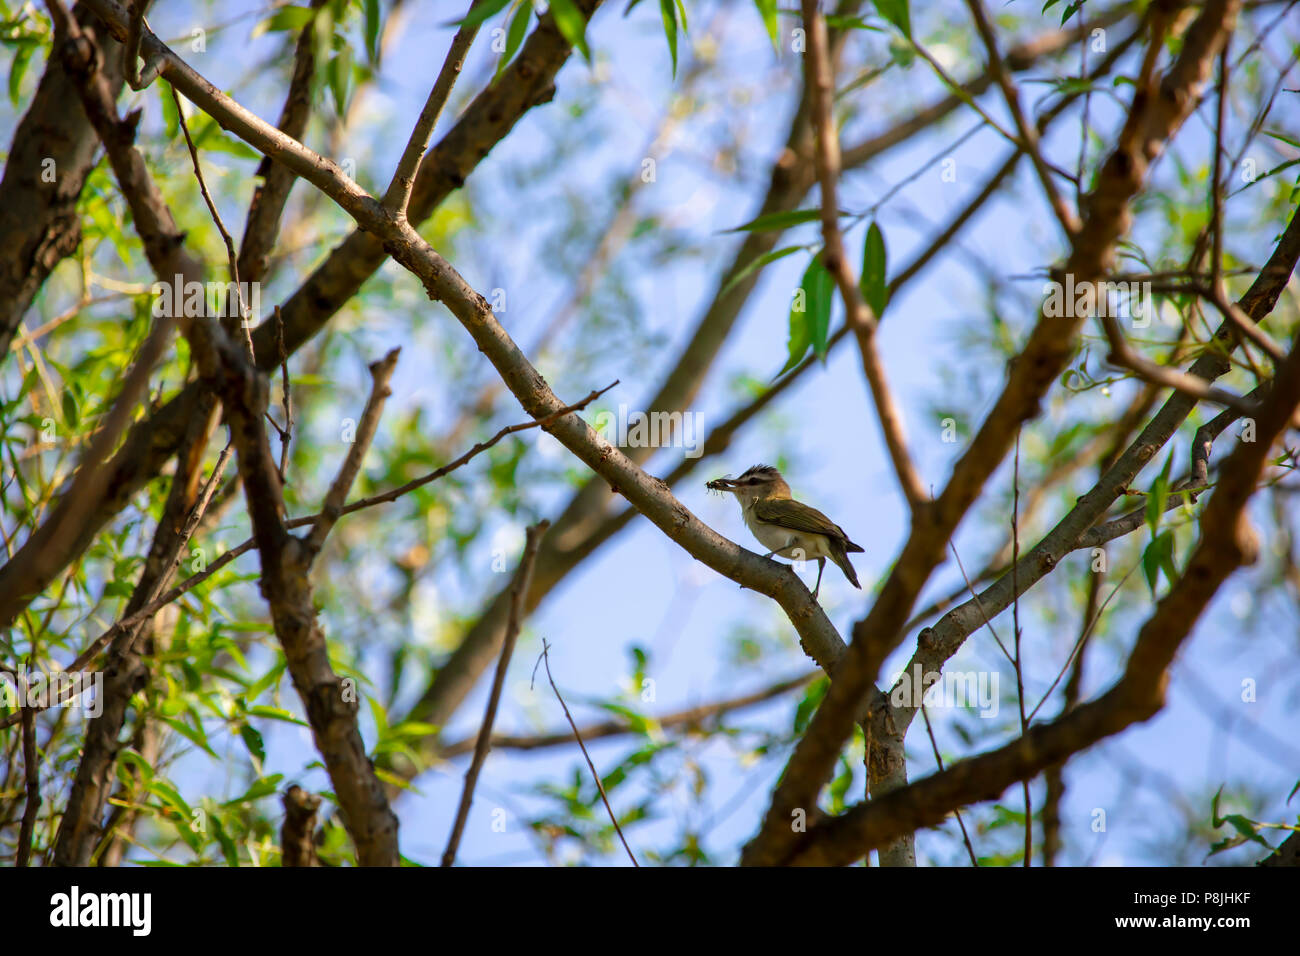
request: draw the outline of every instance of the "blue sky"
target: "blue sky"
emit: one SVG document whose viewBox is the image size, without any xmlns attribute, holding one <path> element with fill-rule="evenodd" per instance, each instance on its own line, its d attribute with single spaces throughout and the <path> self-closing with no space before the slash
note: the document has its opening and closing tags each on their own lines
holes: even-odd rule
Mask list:
<svg viewBox="0 0 1300 956">
<path fill-rule="evenodd" d="M 557 588 L 530 621 L 512 664 L 496 728 L 507 733 L 560 727 L 563 715 L 544 683 L 530 691 L 529 678 L 543 637 L 551 643 L 551 667 L 579 723 L 603 716 L 584 702 L 625 688 L 633 645 L 650 650 L 655 714 L 738 694 L 811 667 L 775 605 L 704 568 L 641 518 Z M 1123 768 L 1140 766 L 1196 801 L 1226 780 L 1244 780 L 1277 798 L 1263 819 L 1284 819 L 1297 770 L 1250 726 L 1294 742 L 1299 689 L 1293 668 L 1295 610 L 1247 572 L 1224 588 L 1175 667 L 1168 705 L 1158 717 L 1071 763 L 1065 813 L 1067 860 L 1119 864 L 1153 863 L 1152 836 L 1176 832 L 1171 796 L 1156 787 L 1134 788 Z M 649 262 L 634 287 L 649 327 L 663 342 L 631 362 L 616 348 L 571 367 L 563 352 L 538 361 L 559 394 L 572 399 L 620 377 L 607 403 L 641 407 L 712 295 L 718 271 L 739 242 L 727 229 L 752 217 L 759 191 L 744 177 L 769 163 L 788 123 L 799 63 L 791 54 L 776 58 L 751 8 L 729 11 L 718 54 L 727 69 L 753 73 L 749 100 L 719 103 L 685 127 L 658 161 L 656 182 L 645 191 L 646 208 L 672 215 L 706 252 L 665 268 Z M 599 138 L 582 145 L 562 179 L 578 188 L 638 169 L 647 128 L 671 97 L 668 57 L 655 4 L 642 4 L 625 20 L 620 6 L 599 12 L 589 35 L 599 66 L 572 61 L 561 72 L 555 104 L 533 111 L 475 173 L 476 221 L 464 247 L 482 255 L 451 260 L 480 292 L 505 281 L 515 311 L 505 325 L 526 344 L 566 287 L 545 268 L 547 223 L 522 215 L 560 197 L 512 194 L 508 175 L 515 166 L 545 161 L 556 119 L 574 101 L 590 101 Z M 796 495 L 832 515 L 867 551 L 853 559 L 866 591 L 854 591 L 833 567 L 822 582 L 822 602 L 843 634 L 859 619 L 907 533 L 906 511 L 883 450 L 856 353 L 847 343 L 775 405 L 722 458 L 705 463 L 676 493 L 695 514 L 745 547 L 756 549 L 732 500 L 705 495 L 704 480 L 784 455 Z M 964 328 L 987 311 L 988 293 L 969 257 L 992 264 L 1003 278 L 1042 269 L 1057 257 L 1061 243 L 1027 164 L 961 239 L 965 251 L 940 257 L 890 305 L 879 341 L 924 481 L 940 489 L 963 443 L 944 444 L 934 406 L 950 400 L 977 422 L 1000 388 L 1002 369 L 963 339 Z M 950 147 L 975 120 L 968 112 L 844 178 L 842 205 L 857 212 L 939 154 L 956 160 L 957 182 L 942 182 L 938 166 L 924 172 L 880 213 L 893 274 L 1002 162 L 1008 147 L 990 130 Z M 415 11 L 385 59 L 380 85 L 344 150 L 358 153 L 362 182 L 385 184 L 448 44 L 461 5 L 439 2 Z M 499 752 L 487 762 L 461 851 L 462 862 L 540 863 L 515 810 L 539 804 L 521 791 L 540 780 L 568 780 L 581 757 L 568 748 L 533 756 Z M 783 362 L 789 297 L 807 261 L 797 253 L 767 268 L 694 409 L 711 426 L 735 406 L 727 382 L 738 373 L 769 377 Z M 720 819 L 707 844 L 721 859 L 754 832 L 781 760 L 741 769 L 721 743 L 688 752 L 717 784 L 710 795 Z M 466 757 L 425 775 L 399 805 L 404 853 L 420 862 L 436 863 L 454 814 Z M 1077 634 L 1077 607 L 1030 596 L 1025 631 L 1032 701 L 1052 682 Z M 395 344 L 407 345 L 389 408 L 426 400 L 437 422 L 439 355 L 426 355 L 419 341 L 394 342 L 382 317 L 357 329 L 369 360 Z M 1138 572 L 1118 604 L 1116 638 L 1099 643 L 1088 662 L 1085 697 L 1108 687 L 1151 601 Z M 243 44 L 251 20 L 226 32 L 191 63 L 224 89 L 242 81 L 269 39 Z M 415 281 L 390 265 L 382 272 L 400 306 L 429 311 L 440 344 L 461 333 L 444 311 L 425 303 Z M 701 812 L 677 792 L 663 801 L 664 818 L 628 833 L 634 849 L 667 844 L 677 824 Z M 703 168 L 719 123 L 749 130 L 736 177 Z M 1015 681 L 985 630 L 972 636 L 951 667 L 999 671 L 1004 694 Z M 1013 334 L 1027 331 L 1042 283 L 1019 281 L 996 300 Z M 971 572 L 1001 543 L 1001 528 L 970 518 L 955 543 Z M 875 86 L 844 136 L 849 143 L 884 127 L 894 112 Z M 475 599 L 462 582 L 439 578 L 426 598 L 432 616 L 471 609 Z M 782 645 L 756 665 L 731 660 L 737 627 L 772 635 Z M 292 776 L 310 756 L 298 734 L 268 733 L 272 764 Z M 922 862 L 963 862 L 951 835 L 925 834 L 918 841 Z M 474 733 L 482 713 L 487 679 L 448 728 L 449 738 Z M 1077 152 L 1077 120 L 1047 139 L 1049 152 L 1072 169 Z M 920 720 L 908 738 L 913 778 L 930 771 L 933 762 Z M 1091 414 L 1117 413 L 1131 393 L 1126 384 L 1085 398 Z M 750 720 L 788 728 L 796 696 L 750 711 Z M 1180 157 L 1203 164 L 1206 128 L 1194 117 L 1179 145 Z M 1232 247 L 1248 261 L 1263 261 L 1273 234 L 1257 228 Z M 967 750 L 953 730 L 954 714 L 932 712 L 946 758 Z M 621 738 L 590 747 L 598 767 L 607 767 L 636 745 Z M 185 34 L 191 22 L 165 5 L 152 25 L 164 37 Z M 1044 441 L 1071 419 L 1055 404 L 1025 443 Z M 471 91 L 488 63 L 481 34 L 459 92 Z M 1099 95 L 1092 114 L 1103 139 L 1114 134 L 1116 109 Z M 962 580 L 951 561 L 934 576 L 928 595 L 945 594 Z M 1004 743 L 1014 703 L 1004 702 L 999 734 L 980 737 L 978 750 Z M 1029 544 L 1062 513 L 1056 500 L 1024 535 Z M 358 403 L 365 362 L 357 362 L 357 380 L 340 385 L 340 403 Z M 908 89 L 939 90 L 922 64 L 907 73 Z M 666 449 L 650 463 L 652 473 L 667 473 L 681 450 Z M 1258 702 L 1240 702 L 1241 679 L 1258 681 Z M 915 647 L 910 637 L 885 668 L 892 675 Z M 539 508 L 565 500 L 566 492 L 540 488 Z M 1089 829 L 1097 807 L 1107 811 L 1106 834 Z M 269 119 L 278 109 L 273 99 L 249 104 Z M 1192 425 L 1177 438 L 1178 462 L 1184 462 Z M 1087 557 L 1080 552 L 1061 573 L 1080 574 Z M 506 810 L 506 832 L 492 830 L 492 812 Z M 1008 613 L 993 622 L 1004 637 L 1012 630 Z M 812 227 L 781 240 L 815 241 Z M 704 34 L 705 15 L 692 22 L 692 40 Z M 991 487 L 1006 489 L 1010 472 L 1004 467 Z M 1019 808 L 1019 790 L 1012 788 L 1001 802 Z M 223 5 L 219 19 L 231 19 L 243 6 Z M 502 423 L 523 418 L 507 403 Z M 861 228 L 850 234 L 850 249 L 860 249 Z M 191 762 L 197 788 L 207 772 Z M 996 97 L 982 102 L 1002 118 Z M 466 335 L 460 358 L 475 354 Z M 483 589 L 501 583 L 485 571 Z M 226 220 L 243 223 L 233 204 Z M 867 40 L 883 51 L 883 34 Z"/>
</svg>

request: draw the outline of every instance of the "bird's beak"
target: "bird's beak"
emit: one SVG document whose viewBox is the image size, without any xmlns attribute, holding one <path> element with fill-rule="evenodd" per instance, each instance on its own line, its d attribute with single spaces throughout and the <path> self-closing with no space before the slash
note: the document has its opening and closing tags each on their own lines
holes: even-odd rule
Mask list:
<svg viewBox="0 0 1300 956">
<path fill-rule="evenodd" d="M 719 478 L 707 482 L 706 487 L 709 490 L 722 492 L 723 491 L 733 491 L 737 486 L 737 482 L 729 478 Z"/>
</svg>

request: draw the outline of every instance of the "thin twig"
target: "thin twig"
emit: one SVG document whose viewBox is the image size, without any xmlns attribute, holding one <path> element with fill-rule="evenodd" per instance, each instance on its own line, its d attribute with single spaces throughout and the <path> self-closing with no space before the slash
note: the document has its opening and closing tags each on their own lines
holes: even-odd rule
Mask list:
<svg viewBox="0 0 1300 956">
<path fill-rule="evenodd" d="M 1022 737 L 1028 732 L 1028 723 L 1025 712 L 1025 704 L 1019 609 L 1018 567 L 1020 558 L 1019 539 L 1019 505 L 1020 429 L 1017 428 L 1013 464 L 1013 507 L 1011 515 L 1012 539 L 1012 568 L 1014 668 L 1017 686 L 1017 701 Z M 1031 867 L 1032 853 L 1032 805 L 1029 779 L 1021 780 L 1025 814 L 1024 867 Z"/>
<path fill-rule="evenodd" d="M 279 466 L 280 477 L 282 484 L 287 483 L 287 468 L 290 444 L 294 422 L 292 409 L 287 356 L 284 340 L 284 327 L 281 309 L 278 304 L 274 310 L 277 334 L 277 342 L 281 366 L 282 380 L 282 403 L 285 420 L 284 429 L 278 429 L 282 445 Z"/>
<path fill-rule="evenodd" d="M 87 669 L 99 652 L 120 636 L 126 636 L 122 646 L 130 647 L 140 627 L 170 601 L 160 600 L 157 596 L 168 583 L 181 562 L 183 549 L 201 520 L 234 450 L 228 443 L 221 453 L 211 475 L 201 491 L 190 514 L 176 537 L 162 571 L 152 585 L 148 599 L 140 610 L 113 624 L 82 651 L 66 670 L 70 673 Z M 18 715 L 12 715 L 0 722 L 0 729 L 4 729 L 18 722 Z M 52 701 L 50 707 L 63 701 Z"/>
<path fill-rule="evenodd" d="M 1052 692 L 1065 674 L 1072 661 L 1090 637 L 1092 633 L 1109 603 L 1124 585 L 1138 565 L 1134 564 L 1118 583 L 1113 588 L 1092 617 L 1076 642 L 1058 674 L 1039 702 L 1028 715 L 1028 719 L 1032 720 L 1042 706 L 1049 699 Z"/>
<path fill-rule="evenodd" d="M 1014 664 L 1014 658 L 998 636 L 988 616 L 985 612 L 978 594 L 975 590 L 972 582 L 966 572 L 960 557 L 951 541 L 948 546 L 953 553 L 968 590 L 975 602 L 987 627 L 998 646 L 1009 661 Z"/>
<path fill-rule="evenodd" d="M 248 307 L 239 281 L 238 258 L 232 237 L 226 228 L 204 179 L 198 154 L 187 124 L 182 103 L 174 85 L 169 83 L 168 87 L 176 107 L 179 125 L 187 145 L 196 179 L 202 196 L 226 248 L 231 281 L 238 301 L 239 323 L 243 331 L 245 343 L 250 363 L 255 364 L 254 348 L 251 335 Z"/>
<path fill-rule="evenodd" d="M 1210 401 L 1230 408 L 1244 415 L 1253 415 L 1256 407 L 1240 396 L 1209 384 L 1203 379 L 1166 366 L 1162 366 L 1144 357 L 1129 345 L 1109 308 L 1102 308 L 1100 319 L 1110 347 L 1106 360 L 1114 366 L 1127 369 L 1143 380 L 1157 385 L 1174 389 L 1199 401 Z"/>
<path fill-rule="evenodd" d="M 346 515 L 381 504 L 391 502 L 458 469 L 511 434 L 537 427 L 543 428 L 569 413 L 581 410 L 601 395 L 619 384 L 619 379 L 609 385 L 592 392 L 579 401 L 542 418 L 504 427 L 488 440 L 478 443 L 454 461 L 399 487 L 368 498 L 358 500 L 342 508 L 338 515 Z M 202 571 L 195 574 L 145 605 L 136 613 L 114 624 L 80 653 L 68 670 L 85 670 L 101 649 L 119 634 L 147 619 L 191 590 L 209 579 L 236 559 L 254 548 L 256 539 L 250 538 L 224 552 Z M 285 528 L 293 529 L 313 524 L 323 516 L 324 511 L 286 520 Z M 17 717 L 12 715 L 0 722 L 0 730 L 17 724 Z M 227 488 L 232 493 L 239 483 L 236 478 Z"/>
<path fill-rule="evenodd" d="M 685 731 L 703 726 L 707 721 L 716 721 L 731 713 L 767 702 L 804 686 L 823 673 L 819 670 L 812 670 L 800 676 L 780 681 L 755 692 L 648 718 L 650 724 L 660 730 L 681 729 Z M 576 737 L 567 730 L 527 736 L 496 734 L 490 740 L 490 748 L 530 751 L 568 745 L 576 742 Z M 641 729 L 620 718 L 590 724 L 580 729 L 581 736 L 586 741 L 640 733 Z M 438 756 L 447 759 L 471 753 L 475 746 L 475 738 L 466 737 L 438 747 Z"/>
<path fill-rule="evenodd" d="M 944 764 L 930 720 L 923 700 L 920 708 L 925 726 L 930 740 L 937 767 L 940 772 L 944 771 Z M 962 834 L 964 843 L 973 867 L 978 868 L 980 865 L 964 822 L 959 808 L 953 811 Z"/>
<path fill-rule="evenodd" d="M 549 665 L 549 643 L 543 639 L 543 649 L 540 660 L 545 666 L 548 679 L 556 696 L 560 703 L 566 718 L 573 732 L 594 780 L 611 821 L 616 832 L 634 866 L 640 867 L 625 838 L 610 804 L 599 774 L 594 766 L 576 725 L 553 678 Z"/>
<path fill-rule="evenodd" d="M 868 305 L 846 258 L 838 222 L 838 180 L 841 168 L 840 146 L 831 111 L 834 84 L 825 19 L 819 12 L 817 0 L 803 0 L 803 20 L 808 39 L 808 49 L 805 59 L 805 83 L 811 106 L 811 122 L 816 134 L 816 163 L 821 189 L 821 215 L 824 246 L 823 263 L 835 280 L 845 305 L 847 323 L 854 331 L 859 344 L 863 369 L 874 399 L 882 433 L 904 495 L 914 512 L 928 501 L 923 484 L 908 451 L 902 416 L 889 387 L 875 339 L 877 319 Z"/>
<path fill-rule="evenodd" d="M 384 207 L 398 218 L 404 220 L 418 167 L 438 118 L 462 69 L 468 51 L 479 29 L 479 23 L 466 23 L 457 31 L 443 64 L 407 143 L 383 200 Z M 469 8 L 471 13 L 483 0 L 474 0 Z"/>
<path fill-rule="evenodd" d="M 1087 67 L 1088 59 L 1087 55 L 1090 39 L 1084 32 L 1084 12 L 1082 2 L 1077 11 L 1080 28 L 1080 80 L 1088 84 L 1083 96 L 1080 123 L 1080 143 L 1076 175 L 1075 190 L 1076 208 L 1080 208 L 1083 202 L 1088 140 L 1090 129 L 1090 116 L 1091 84 Z"/>
<path fill-rule="evenodd" d="M 391 391 L 388 386 L 400 353 L 400 347 L 390 350 L 383 359 L 371 364 L 372 388 L 355 433 L 354 440 L 336 477 L 327 492 L 321 510 L 303 542 L 311 555 L 319 552 L 342 511 L 349 491 L 354 483 L 363 463 L 364 457 L 374 437 L 385 402 Z"/>
<path fill-rule="evenodd" d="M 1216 122 L 1213 147 L 1214 151 L 1210 189 L 1212 246 L 1211 265 L 1213 291 L 1221 298 L 1225 298 L 1222 280 L 1223 256 L 1223 189 L 1221 180 L 1227 105 L 1228 101 L 1229 49 L 1232 39 L 1230 34 L 1219 56 L 1219 75 Z"/>
<path fill-rule="evenodd" d="M 541 539 L 550 525 L 549 520 L 543 520 L 527 529 L 524 549 L 512 588 L 510 611 L 504 638 L 483 720 L 479 730 L 471 763 L 466 771 L 463 789 L 454 825 L 441 860 L 441 866 L 449 867 L 453 865 L 469 812 L 479 774 L 490 749 L 491 733 L 495 721 L 506 674 L 520 630 L 527 593 L 531 586 L 532 576 Z"/>
<path fill-rule="evenodd" d="M 1002 92 L 1007 106 L 1013 118 L 1025 151 L 1029 156 L 1053 211 L 1067 235 L 1074 235 L 1080 228 L 1078 216 L 1066 204 L 1051 177 L 1051 171 L 1042 154 L 1040 141 L 1035 127 L 1027 120 L 1021 105 L 1018 92 L 1006 69 L 998 49 L 995 34 L 980 0 L 966 0 L 976 26 L 986 48 L 989 59 L 989 69 Z"/>
</svg>

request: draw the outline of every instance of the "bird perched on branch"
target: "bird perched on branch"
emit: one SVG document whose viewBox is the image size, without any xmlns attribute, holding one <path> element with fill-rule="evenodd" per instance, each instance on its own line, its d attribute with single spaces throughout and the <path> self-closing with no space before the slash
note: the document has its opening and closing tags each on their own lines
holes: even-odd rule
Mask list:
<svg viewBox="0 0 1300 956">
<path fill-rule="evenodd" d="M 724 478 L 708 481 L 707 488 L 714 491 L 729 491 L 735 495 L 742 509 L 743 520 L 758 541 L 769 550 L 765 557 L 779 556 L 795 560 L 817 559 L 819 571 L 812 597 L 817 598 L 826 558 L 833 560 L 854 587 L 861 589 L 856 574 L 847 557 L 848 553 L 865 551 L 862 547 L 852 542 L 844 531 L 821 512 L 792 498 L 789 486 L 775 467 L 759 464 L 748 469 L 736 479 Z"/>
</svg>

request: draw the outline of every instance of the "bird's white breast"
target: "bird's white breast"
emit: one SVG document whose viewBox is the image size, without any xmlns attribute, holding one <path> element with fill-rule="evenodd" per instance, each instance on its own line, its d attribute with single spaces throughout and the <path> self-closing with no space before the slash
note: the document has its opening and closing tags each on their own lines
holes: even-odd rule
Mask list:
<svg viewBox="0 0 1300 956">
<path fill-rule="evenodd" d="M 755 516 L 753 505 L 742 508 L 743 520 L 756 539 L 769 551 L 774 551 L 778 556 L 794 560 L 813 560 L 829 556 L 828 542 L 825 536 L 819 534 L 802 532 L 759 521 Z"/>
</svg>

